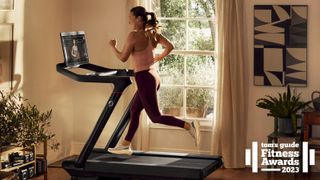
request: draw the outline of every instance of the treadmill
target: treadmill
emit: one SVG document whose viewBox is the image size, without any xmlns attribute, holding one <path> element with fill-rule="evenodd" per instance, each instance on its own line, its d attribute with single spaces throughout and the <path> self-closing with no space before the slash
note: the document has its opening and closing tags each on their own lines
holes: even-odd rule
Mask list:
<svg viewBox="0 0 320 180">
<path fill-rule="evenodd" d="M 56 65 L 56 70 L 60 73 L 76 81 L 90 83 L 102 83 L 113 84 L 113 91 L 105 105 L 104 108 L 79 156 L 72 158 L 63 161 L 62 165 L 65 170 L 71 175 L 72 179 L 84 179 L 88 180 L 107 179 L 203 179 L 215 170 L 222 166 L 223 162 L 221 156 L 214 156 L 194 154 L 178 153 L 170 153 L 150 152 L 134 151 L 132 155 L 118 155 L 109 153 L 105 150 L 110 147 L 115 147 L 124 131 L 129 123 L 131 102 L 129 104 L 109 140 L 104 148 L 94 148 L 98 139 L 110 117 L 117 103 L 125 89 L 132 83 L 130 78 L 135 74 L 132 70 L 120 69 L 111 69 L 89 63 L 89 59 L 87 51 L 85 34 L 82 30 L 77 32 L 60 32 L 62 47 L 64 54 L 65 62 Z"/>
</svg>

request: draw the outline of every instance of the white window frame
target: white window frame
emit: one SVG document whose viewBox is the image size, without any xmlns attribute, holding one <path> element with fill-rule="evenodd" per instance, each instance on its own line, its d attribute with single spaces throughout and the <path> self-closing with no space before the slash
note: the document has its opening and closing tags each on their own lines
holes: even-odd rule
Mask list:
<svg viewBox="0 0 320 180">
<path fill-rule="evenodd" d="M 202 123 L 201 124 L 201 130 L 204 131 L 212 131 L 212 127 L 214 123 L 215 119 L 215 115 L 212 119 L 204 118 L 187 117 L 187 111 L 186 113 L 187 107 L 187 101 L 187 89 L 190 88 L 199 88 L 210 89 L 214 91 L 213 93 L 216 95 L 216 85 L 211 86 L 191 85 L 187 85 L 187 72 L 186 74 L 187 65 L 186 56 L 191 55 L 213 56 L 216 60 L 217 59 L 215 48 L 214 51 L 204 50 L 189 50 L 189 44 L 188 46 L 189 40 L 189 32 L 187 28 L 186 33 L 186 50 L 175 50 L 175 49 L 169 54 L 185 56 L 184 57 L 184 84 L 182 85 L 165 84 L 161 83 L 161 87 L 179 87 L 183 89 L 183 117 L 179 117 L 186 121 L 197 120 Z M 185 21 L 187 26 L 185 27 L 188 27 L 189 21 L 195 20 L 202 21 L 206 21 L 210 20 L 210 18 L 202 17 L 189 17 L 189 6 L 188 1 L 190 0 L 185 0 L 186 2 L 186 15 L 187 17 L 157 17 L 159 21 L 163 20 L 184 21 Z M 152 124 L 149 124 L 151 128 L 178 129 L 175 127 L 165 126 L 165 125 L 150 123 Z M 151 9 L 152 7 L 151 1 L 147 1 L 147 9 Z M 160 53 L 158 52 L 162 50 L 157 51 L 156 49 L 155 53 Z M 214 19 L 214 16 L 210 17 Z M 213 107 L 214 109 L 217 107 Z"/>
</svg>

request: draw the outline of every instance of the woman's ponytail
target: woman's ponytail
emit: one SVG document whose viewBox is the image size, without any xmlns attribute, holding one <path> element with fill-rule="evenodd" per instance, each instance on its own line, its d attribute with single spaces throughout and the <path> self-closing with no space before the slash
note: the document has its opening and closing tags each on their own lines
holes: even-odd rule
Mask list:
<svg viewBox="0 0 320 180">
<path fill-rule="evenodd" d="M 151 12 L 146 12 L 147 21 L 146 21 L 145 25 L 147 29 L 152 29 L 156 30 L 158 27 L 158 23 L 159 23 L 157 19 L 156 18 L 155 13 Z M 150 18 L 148 17 L 149 15 L 150 17 Z"/>
<path fill-rule="evenodd" d="M 140 16 L 143 22 L 144 28 L 147 30 L 152 30 L 156 31 L 159 26 L 158 25 L 158 20 L 156 18 L 155 13 L 151 12 L 147 12 L 145 8 L 141 6 L 138 6 L 134 7 L 130 10 L 136 18 Z"/>
</svg>

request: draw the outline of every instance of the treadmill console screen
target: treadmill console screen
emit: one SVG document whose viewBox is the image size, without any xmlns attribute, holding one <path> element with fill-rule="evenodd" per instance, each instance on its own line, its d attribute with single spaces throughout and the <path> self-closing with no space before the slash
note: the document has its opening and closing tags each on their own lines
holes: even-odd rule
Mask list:
<svg viewBox="0 0 320 180">
<path fill-rule="evenodd" d="M 87 49 L 85 37 L 85 33 L 82 31 L 75 31 L 71 32 L 61 32 L 60 34 L 62 47 L 64 55 L 64 61 L 66 66 L 69 67 L 77 67 L 83 64 L 85 64 L 89 63 L 89 59 L 87 51 Z"/>
</svg>

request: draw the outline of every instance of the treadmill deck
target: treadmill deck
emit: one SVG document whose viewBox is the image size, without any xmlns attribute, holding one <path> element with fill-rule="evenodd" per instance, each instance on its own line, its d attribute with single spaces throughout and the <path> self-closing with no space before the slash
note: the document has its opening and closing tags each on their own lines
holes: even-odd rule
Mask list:
<svg viewBox="0 0 320 180">
<path fill-rule="evenodd" d="M 194 155 L 178 153 L 171 153 L 145 152 L 136 152 L 132 155 L 119 155 L 106 153 L 105 151 L 97 150 L 91 154 L 91 155 L 87 161 L 84 168 L 78 168 L 74 167 L 75 158 L 63 162 L 63 167 L 72 175 L 78 176 L 79 174 L 78 170 L 83 172 L 81 174 L 85 176 L 95 176 L 106 177 L 110 176 L 115 177 L 145 177 L 163 179 L 167 179 L 171 178 L 176 179 L 203 179 L 217 169 L 223 164 L 220 156 Z"/>
</svg>

